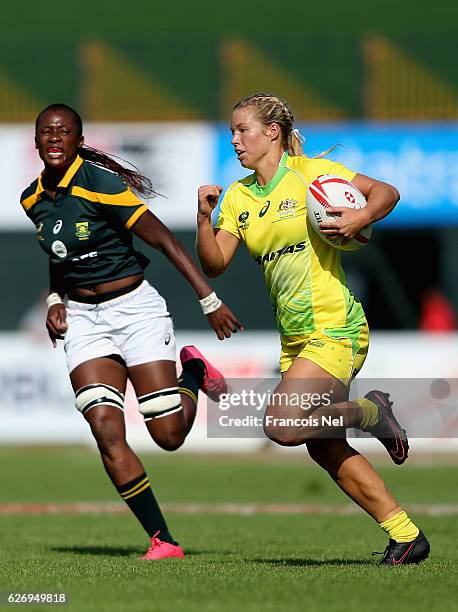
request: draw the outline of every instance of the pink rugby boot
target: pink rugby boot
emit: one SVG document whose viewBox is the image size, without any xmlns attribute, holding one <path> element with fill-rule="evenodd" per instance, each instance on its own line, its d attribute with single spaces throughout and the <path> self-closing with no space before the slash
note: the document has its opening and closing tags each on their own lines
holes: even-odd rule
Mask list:
<svg viewBox="0 0 458 612">
<path fill-rule="evenodd" d="M 204 378 L 200 388 L 211 400 L 218 402 L 222 394 L 227 393 L 227 384 L 223 374 L 212 365 L 195 346 L 191 345 L 183 347 L 180 352 L 180 358 L 182 366 L 187 362 L 194 359 L 202 360 L 205 369 Z"/>
<path fill-rule="evenodd" d="M 185 555 L 182 549 L 179 545 L 174 545 L 170 543 L 163 541 L 156 537 L 159 531 L 151 538 L 151 544 L 146 554 L 141 557 L 141 559 L 146 560 L 157 560 L 176 557 L 177 558 L 183 559 Z"/>
</svg>

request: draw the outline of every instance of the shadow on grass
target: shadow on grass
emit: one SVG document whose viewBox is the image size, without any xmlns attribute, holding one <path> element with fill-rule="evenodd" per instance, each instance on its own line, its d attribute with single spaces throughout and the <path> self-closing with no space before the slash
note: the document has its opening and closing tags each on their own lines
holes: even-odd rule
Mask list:
<svg viewBox="0 0 458 612">
<path fill-rule="evenodd" d="M 141 555 L 146 551 L 147 545 L 145 545 L 145 549 L 141 549 L 137 547 L 121 547 L 99 546 L 74 546 L 68 547 L 62 546 L 58 546 L 50 548 L 53 552 L 64 553 L 70 553 L 84 555 L 89 555 L 112 556 L 116 557 L 125 556 L 130 556 L 134 554 Z M 234 553 L 232 551 L 188 549 L 185 549 L 185 554 L 192 557 L 202 555 L 226 554 L 229 555 Z"/>
<path fill-rule="evenodd" d="M 121 547 L 99 546 L 73 546 L 69 547 L 61 546 L 53 547 L 50 550 L 61 553 L 69 553 L 85 555 L 96 555 L 119 556 L 129 556 L 135 553 L 140 554 L 141 550 L 137 547 Z"/>
<path fill-rule="evenodd" d="M 207 555 L 218 556 L 224 555 L 228 555 L 232 556 L 238 554 L 237 551 L 230 550 L 214 549 L 210 550 L 189 548 L 185 547 L 184 550 L 185 554 L 190 556 Z"/>
<path fill-rule="evenodd" d="M 267 559 L 259 558 L 249 560 L 256 563 L 273 565 L 279 567 L 290 567 L 295 566 L 299 567 L 304 566 L 304 567 L 317 566 L 342 566 L 365 565 L 367 566 L 374 565 L 373 561 L 369 559 L 323 559 L 299 558 L 283 559 L 265 558 Z"/>
</svg>

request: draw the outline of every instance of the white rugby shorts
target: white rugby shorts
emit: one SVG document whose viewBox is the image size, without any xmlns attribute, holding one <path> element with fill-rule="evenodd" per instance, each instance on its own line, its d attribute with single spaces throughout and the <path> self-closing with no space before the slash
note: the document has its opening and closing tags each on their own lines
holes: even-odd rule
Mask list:
<svg viewBox="0 0 458 612">
<path fill-rule="evenodd" d="M 99 304 L 89 304 L 68 300 L 66 304 L 67 308 L 67 330 L 64 337 L 64 345 L 69 373 L 85 361 L 114 354 L 120 355 L 128 367 L 159 360 L 176 360 L 176 344 L 173 325 L 165 300 L 146 280 L 139 287 L 126 294 Z"/>
</svg>

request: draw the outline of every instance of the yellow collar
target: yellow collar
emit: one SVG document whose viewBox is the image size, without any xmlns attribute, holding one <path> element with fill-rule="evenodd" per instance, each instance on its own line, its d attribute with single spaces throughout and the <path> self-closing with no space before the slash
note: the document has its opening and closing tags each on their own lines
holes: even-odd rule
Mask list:
<svg viewBox="0 0 458 612">
<path fill-rule="evenodd" d="M 62 187 L 66 188 L 69 184 L 82 164 L 84 160 L 78 155 L 77 156 L 68 169 L 62 179 L 59 183 L 57 187 Z M 43 172 L 38 178 L 37 191 L 36 189 L 35 195 L 41 194 L 44 190 L 42 182 Z"/>
</svg>

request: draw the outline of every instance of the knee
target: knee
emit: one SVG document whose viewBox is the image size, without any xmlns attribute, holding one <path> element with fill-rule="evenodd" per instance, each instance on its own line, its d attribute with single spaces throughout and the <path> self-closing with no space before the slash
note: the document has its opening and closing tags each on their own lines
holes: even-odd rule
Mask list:
<svg viewBox="0 0 458 612">
<path fill-rule="evenodd" d="M 142 395 L 137 397 L 139 405 L 139 412 L 146 418 L 160 418 L 178 412 L 182 410 L 181 397 L 178 387 L 173 387 L 171 388 L 159 390 Z"/>
<path fill-rule="evenodd" d="M 329 459 L 329 448 L 326 447 L 330 446 L 323 440 L 308 440 L 307 443 L 307 449 L 310 457 L 314 461 L 319 465 L 325 469 L 328 469 Z"/>
<path fill-rule="evenodd" d="M 171 419 L 171 422 L 166 422 L 170 419 L 159 419 L 160 425 L 158 427 L 158 422 L 155 418 L 145 419 L 146 427 L 151 437 L 160 448 L 169 452 L 173 452 L 182 446 L 186 437 L 186 432 L 181 422 Z"/>
<path fill-rule="evenodd" d="M 183 443 L 185 438 L 182 436 L 170 434 L 169 435 L 157 437 L 156 435 L 154 439 L 160 448 L 166 451 L 172 452 L 176 450 L 181 447 Z"/>
<path fill-rule="evenodd" d="M 161 449 L 171 452 L 181 447 L 185 439 L 186 435 L 184 428 L 182 415 L 183 409 L 179 392 L 177 386 L 169 389 L 164 389 L 152 392 L 142 396 L 138 396 L 139 408 L 140 413 L 145 417 L 145 421 L 150 434 L 153 439 Z"/>
<path fill-rule="evenodd" d="M 89 423 L 94 437 L 100 450 L 104 454 L 115 454 L 127 446 L 124 431 L 114 419 L 112 413 L 99 409 L 92 414 Z"/>
<path fill-rule="evenodd" d="M 297 446 L 303 444 L 306 440 L 303 433 L 298 431 L 297 429 L 284 427 L 274 427 L 264 424 L 264 433 L 270 440 L 281 446 Z"/>
<path fill-rule="evenodd" d="M 89 424 L 94 437 L 95 438 L 99 448 L 103 452 L 107 452 L 115 448 L 126 444 L 125 437 L 124 423 L 122 414 L 124 407 L 124 395 L 117 389 L 109 385 L 102 383 L 96 383 L 82 387 L 76 392 L 75 399 L 76 408 L 80 411 Z"/>
<path fill-rule="evenodd" d="M 346 440 L 342 439 L 316 439 L 307 441 L 307 449 L 311 458 L 319 465 L 327 471 L 332 477 L 336 476 L 343 462 L 347 459 L 359 453 L 348 444 Z"/>
</svg>

